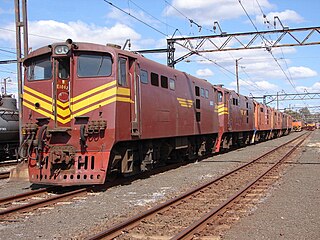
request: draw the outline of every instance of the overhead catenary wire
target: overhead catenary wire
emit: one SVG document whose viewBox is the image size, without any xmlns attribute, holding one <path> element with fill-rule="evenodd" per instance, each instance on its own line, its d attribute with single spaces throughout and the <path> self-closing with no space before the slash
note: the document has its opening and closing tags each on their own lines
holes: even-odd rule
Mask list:
<svg viewBox="0 0 320 240">
<path fill-rule="evenodd" d="M 264 41 L 268 41 L 265 37 L 260 34 L 258 28 L 256 26 L 248 13 L 242 3 L 241 0 L 238 0 L 238 1 L 246 15 L 255 29 L 257 33 L 258 33 L 265 45 L 266 45 L 266 42 Z M 280 64 L 273 54 L 272 51 L 272 49 L 268 50 L 269 54 L 270 53 L 274 60 L 277 64 L 282 72 L 285 76 L 288 81 L 295 91 L 296 92 L 298 93 L 298 90 L 297 92 L 296 87 L 285 72 Z"/>
<path fill-rule="evenodd" d="M 63 41 L 63 39 L 62 39 L 51 37 L 40 35 L 38 34 L 28 33 L 28 35 L 37 37 L 42 38 L 49 39 L 57 41 Z M 16 31 L 14 30 L 0 27 L 0 30 L 7 31 L 15 33 Z"/>
<path fill-rule="evenodd" d="M 177 28 L 165 22 L 158 18 L 153 15 L 137 4 L 132 0 L 128 0 L 128 2 L 132 3 L 135 6 L 142 11 L 147 14 L 154 19 L 168 27 L 172 28 L 173 29 L 177 29 Z"/>
<path fill-rule="evenodd" d="M 0 48 L 0 51 L 13 54 L 16 54 L 16 52 L 11 51 Z"/>
<path fill-rule="evenodd" d="M 107 3 L 108 3 L 108 4 L 122 12 L 138 21 L 152 29 L 157 32 L 164 36 L 168 37 L 169 36 L 165 33 L 152 26 L 144 21 L 135 16 L 128 12 L 115 5 L 111 2 L 106 0 L 103 1 Z"/>
<path fill-rule="evenodd" d="M 193 24 L 197 26 L 199 30 L 199 32 L 203 29 L 204 29 L 210 32 L 213 32 L 213 30 L 206 28 L 201 25 L 192 19 L 187 16 L 181 11 L 177 8 L 171 4 L 166 0 L 164 0 L 166 4 L 167 3 L 170 6 L 188 21 L 191 25 Z"/>
<path fill-rule="evenodd" d="M 293 84 L 293 86 L 296 91 L 296 87 L 294 83 L 290 81 L 292 81 L 292 79 L 293 79 L 287 63 L 286 58 L 284 55 L 282 48 L 280 48 L 281 54 L 282 54 L 282 58 L 286 66 L 286 67 L 288 70 L 289 77 L 288 78 L 285 72 L 282 68 L 280 64 L 276 59 L 271 52 L 270 52 L 273 57 L 277 63 L 278 65 L 286 76 L 289 81 L 292 86 Z M 272 26 L 272 25 L 269 20 L 268 20 L 266 15 L 263 10 L 258 0 L 256 0 L 256 2 L 260 10 L 262 15 L 265 20 L 265 22 L 264 23 Z M 307 104 L 306 102 L 305 104 Z M 275 25 L 274 26 L 275 28 Z"/>
</svg>

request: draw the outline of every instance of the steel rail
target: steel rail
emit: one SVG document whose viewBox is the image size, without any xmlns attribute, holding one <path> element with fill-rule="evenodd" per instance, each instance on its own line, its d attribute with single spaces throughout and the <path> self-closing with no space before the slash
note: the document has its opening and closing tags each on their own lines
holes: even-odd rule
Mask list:
<svg viewBox="0 0 320 240">
<path fill-rule="evenodd" d="M 57 187 L 51 187 L 49 188 L 43 188 L 35 190 L 34 190 L 27 192 L 15 195 L 6 197 L 0 199 L 0 204 L 3 204 L 11 201 L 18 200 L 25 198 L 42 193 L 48 192 L 57 189 Z"/>
<path fill-rule="evenodd" d="M 4 172 L 1 172 L 0 175 L 0 179 L 5 179 L 9 178 L 10 174 L 10 172 L 8 171 Z"/>
<path fill-rule="evenodd" d="M 237 168 L 228 173 L 208 182 L 188 191 L 183 194 L 173 198 L 152 208 L 134 216 L 128 219 L 123 222 L 116 224 L 109 228 L 95 235 L 89 237 L 88 240 L 94 240 L 106 238 L 111 239 L 121 234 L 122 229 L 130 229 L 134 227 L 134 226 L 138 224 L 137 222 L 159 211 L 169 207 L 173 204 L 185 198 L 206 187 L 242 169 L 267 156 L 273 153 L 279 149 L 289 144 L 306 135 L 305 133 L 293 139 L 284 144 L 283 144 L 253 160 L 252 161 Z"/>
<path fill-rule="evenodd" d="M 206 223 L 207 223 L 213 218 L 219 214 L 220 214 L 236 200 L 240 197 L 242 196 L 259 181 L 269 173 L 275 169 L 277 167 L 295 151 L 306 139 L 310 134 L 307 136 L 298 143 L 284 156 L 278 161 L 272 165 L 272 167 L 267 170 L 248 184 L 238 192 L 226 200 L 224 203 L 217 207 L 213 209 L 202 217 L 202 218 L 196 221 L 191 225 L 173 237 L 171 240 L 190 239 L 192 239 L 192 236 L 196 233 L 200 231 L 196 231 L 201 228 L 205 228 Z"/>
<path fill-rule="evenodd" d="M 0 168 L 3 167 L 16 166 L 18 163 L 16 159 L 15 161 L 11 162 L 1 162 L 0 164 Z"/>
<path fill-rule="evenodd" d="M 89 189 L 87 188 L 83 188 L 76 190 L 58 195 L 45 199 L 29 203 L 30 204 L 20 205 L 22 206 L 13 207 L 0 211 L 0 217 L 8 214 L 31 208 L 45 206 L 58 200 L 61 199 L 75 195 L 85 192 L 89 191 Z"/>
</svg>

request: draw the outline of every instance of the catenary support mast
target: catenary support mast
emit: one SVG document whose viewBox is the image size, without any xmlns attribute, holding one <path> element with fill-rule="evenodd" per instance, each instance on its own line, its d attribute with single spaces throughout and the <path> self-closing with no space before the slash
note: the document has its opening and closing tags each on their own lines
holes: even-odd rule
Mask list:
<svg viewBox="0 0 320 240">
<path fill-rule="evenodd" d="M 22 140 L 22 125 L 21 121 L 23 113 L 23 109 L 22 104 L 23 100 L 22 96 L 23 76 L 22 78 L 23 68 L 23 57 L 26 57 L 28 53 L 28 39 L 27 16 L 27 0 L 15 0 L 15 10 L 16 32 L 16 38 L 17 60 L 17 70 L 18 92 L 18 99 L 19 117 L 20 121 L 19 122 L 19 134 L 20 144 Z M 23 42 L 23 50 L 22 47 L 22 40 Z"/>
</svg>

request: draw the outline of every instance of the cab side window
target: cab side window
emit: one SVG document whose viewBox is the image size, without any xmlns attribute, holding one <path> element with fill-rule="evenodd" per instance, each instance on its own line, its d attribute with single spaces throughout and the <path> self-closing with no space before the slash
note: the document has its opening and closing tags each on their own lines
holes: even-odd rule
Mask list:
<svg viewBox="0 0 320 240">
<path fill-rule="evenodd" d="M 119 68 L 118 77 L 118 84 L 121 86 L 127 86 L 127 59 L 123 58 L 119 58 L 119 66 L 118 70 Z"/>
<path fill-rule="evenodd" d="M 153 72 L 151 72 L 151 84 L 155 86 L 159 86 L 159 75 Z"/>
<path fill-rule="evenodd" d="M 222 102 L 223 100 L 223 96 L 222 92 L 218 91 L 218 96 L 217 94 L 218 100 L 218 102 Z"/>
<path fill-rule="evenodd" d="M 149 80 L 148 82 L 148 72 L 146 70 L 142 70 L 141 68 L 140 73 L 140 78 L 142 83 L 147 84 L 148 84 Z"/>
<path fill-rule="evenodd" d="M 171 78 L 170 79 L 169 86 L 171 90 L 175 90 L 175 80 Z"/>
</svg>

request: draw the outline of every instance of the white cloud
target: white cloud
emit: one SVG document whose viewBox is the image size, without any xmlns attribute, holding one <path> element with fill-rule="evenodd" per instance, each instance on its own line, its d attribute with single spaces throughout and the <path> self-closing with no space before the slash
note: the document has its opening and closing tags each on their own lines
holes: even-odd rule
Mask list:
<svg viewBox="0 0 320 240">
<path fill-rule="evenodd" d="M 315 82 L 311 87 L 301 86 L 296 87 L 296 89 L 297 91 L 302 93 L 304 92 L 308 92 L 310 93 L 314 92 L 315 93 L 319 93 L 320 91 L 320 82 Z"/>
<path fill-rule="evenodd" d="M 280 18 L 282 24 L 285 26 L 289 23 L 301 23 L 305 21 L 303 17 L 293 10 L 291 10 L 287 9 L 287 10 L 280 12 L 271 12 L 267 14 L 266 18 L 273 23 L 275 15 L 276 16 Z M 262 23 L 264 20 L 261 15 L 259 15 L 256 17 L 256 21 Z M 276 20 L 276 24 L 277 28 L 282 28 L 282 27 L 278 20 Z"/>
<path fill-rule="evenodd" d="M 240 79 L 239 82 L 240 89 L 242 85 L 248 89 L 253 92 L 258 91 L 264 91 L 273 90 L 273 91 L 278 89 L 278 86 L 274 84 L 264 80 L 260 81 L 255 81 Z M 236 81 L 234 81 L 229 84 L 231 87 L 235 87 L 237 86 Z"/>
<path fill-rule="evenodd" d="M 49 44 L 53 42 L 59 41 L 63 41 L 69 38 L 76 42 L 90 42 L 104 44 L 109 43 L 113 43 L 123 45 L 126 39 L 130 38 L 133 41 L 137 42 L 141 39 L 141 35 L 134 30 L 128 26 L 117 22 L 114 26 L 110 27 L 103 27 L 92 24 L 88 24 L 81 21 L 71 22 L 65 23 L 52 20 L 41 20 L 39 21 L 33 21 L 29 22 L 29 46 L 33 48 L 37 48 L 41 46 Z M 0 31 L 0 39 L 8 42 L 12 42 L 12 45 L 14 45 L 15 39 L 15 35 L 4 31 Z M 14 29 L 14 22 L 9 25 L 3 28 L 10 29 Z"/>
<path fill-rule="evenodd" d="M 116 20 L 118 22 L 122 23 L 126 25 L 133 26 L 139 21 L 133 19 L 136 18 L 142 20 L 146 23 L 155 28 L 159 28 L 161 22 L 142 11 L 141 10 L 129 9 L 124 9 L 122 10 L 130 14 L 130 17 L 129 15 L 122 12 L 117 9 L 113 8 L 107 15 L 107 22 L 110 19 Z"/>
<path fill-rule="evenodd" d="M 278 87 L 278 86 L 267 81 L 258 81 L 254 83 L 260 88 L 264 90 L 273 90 L 273 91 L 279 88 Z"/>
<path fill-rule="evenodd" d="M 289 67 L 287 72 L 289 72 L 291 77 L 295 79 L 304 78 L 314 77 L 318 75 L 317 72 L 309 68 L 301 66 L 297 67 Z"/>
<path fill-rule="evenodd" d="M 245 15 L 245 13 L 242 8 L 238 1 L 232 0 L 173 0 L 172 5 L 174 7 L 168 6 L 164 14 L 168 14 L 170 16 L 178 16 L 182 18 L 184 17 L 176 10 L 174 8 L 178 9 L 181 12 L 186 16 L 190 18 L 199 24 L 213 26 L 214 21 L 220 20 L 218 21 L 229 19 L 234 19 L 239 17 Z M 259 8 L 256 4 L 249 1 L 241 1 L 246 10 L 250 14 L 259 14 L 260 12 Z M 274 7 L 270 4 L 268 0 L 259 0 L 260 6 L 264 9 L 270 9 Z"/>
<path fill-rule="evenodd" d="M 206 77 L 210 77 L 214 75 L 214 73 L 208 68 L 204 68 L 206 69 L 201 69 L 197 70 L 196 74 L 197 76 L 205 78 Z"/>
<path fill-rule="evenodd" d="M 5 14 L 14 14 L 14 9 L 6 9 L 0 8 L 0 15 Z"/>
</svg>

